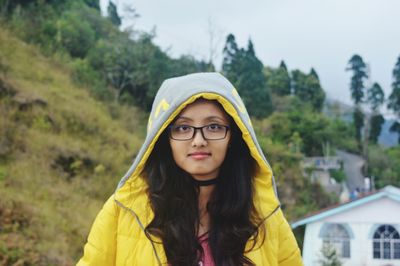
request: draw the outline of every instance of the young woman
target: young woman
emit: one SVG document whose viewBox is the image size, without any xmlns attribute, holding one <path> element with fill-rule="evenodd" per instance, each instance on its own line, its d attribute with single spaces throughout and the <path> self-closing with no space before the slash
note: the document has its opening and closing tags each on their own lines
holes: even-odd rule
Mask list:
<svg viewBox="0 0 400 266">
<path fill-rule="evenodd" d="M 260 148 L 244 105 L 231 83 L 218 73 L 200 73 L 165 80 L 157 94 L 149 120 L 147 137 L 135 161 L 97 217 L 92 228 L 79 265 L 267 265 L 282 265 L 293 266 L 302 265 L 300 253 L 292 232 L 282 213 L 276 194 L 271 169 Z"/>
</svg>

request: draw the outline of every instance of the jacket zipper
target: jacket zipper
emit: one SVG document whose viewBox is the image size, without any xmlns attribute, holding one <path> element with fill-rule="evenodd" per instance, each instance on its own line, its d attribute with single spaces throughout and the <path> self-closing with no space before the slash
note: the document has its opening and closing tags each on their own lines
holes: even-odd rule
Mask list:
<svg viewBox="0 0 400 266">
<path fill-rule="evenodd" d="M 152 246 L 154 252 L 158 263 L 159 265 L 163 265 L 162 264 L 160 260 L 159 256 L 155 247 L 153 241 L 151 241 L 147 233 L 146 232 L 144 227 L 138 216 L 134 211 L 129 208 L 125 206 L 117 200 L 115 198 L 114 200 L 116 203 L 118 205 L 129 212 L 130 213 L 134 216 L 140 227 L 143 231 L 146 236 L 150 242 Z"/>
</svg>

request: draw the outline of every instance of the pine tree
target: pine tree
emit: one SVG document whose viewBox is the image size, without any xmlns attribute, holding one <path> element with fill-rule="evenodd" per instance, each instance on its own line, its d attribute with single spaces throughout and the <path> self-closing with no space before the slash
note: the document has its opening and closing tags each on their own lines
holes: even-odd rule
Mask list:
<svg viewBox="0 0 400 266">
<path fill-rule="evenodd" d="M 361 130 L 364 124 L 364 115 L 360 106 L 363 101 L 364 103 L 365 94 L 365 90 L 364 81 L 368 78 L 367 71 L 367 67 L 360 55 L 354 54 L 348 63 L 347 71 L 352 71 L 353 75 L 352 74 L 351 82 L 350 86 L 351 96 L 356 106 L 353 115 L 353 122 L 355 127 L 355 131 L 356 136 L 355 136 L 359 143 L 360 148 L 361 146 Z"/>
<path fill-rule="evenodd" d="M 373 143 L 377 143 L 379 135 L 380 135 L 382 128 L 382 126 L 385 121 L 384 117 L 379 113 L 379 107 L 383 104 L 384 100 L 384 93 L 381 87 L 378 83 L 374 83 L 368 90 L 367 93 L 367 100 L 370 105 L 372 110 L 372 114 L 370 120 L 370 125 L 369 140 Z"/>
<path fill-rule="evenodd" d="M 108 17 L 113 24 L 119 27 L 121 24 L 121 19 L 119 15 L 118 14 L 117 8 L 115 4 L 111 1 L 109 1 L 109 4 L 107 9 L 108 13 Z"/>
<path fill-rule="evenodd" d="M 229 34 L 227 37 L 225 46 L 223 50 L 223 62 L 222 69 L 226 76 L 227 74 L 227 78 L 233 82 L 233 76 L 232 79 L 229 75 L 234 73 L 237 66 L 237 62 L 235 62 L 235 59 L 237 59 L 239 52 L 239 51 L 235 38 L 233 34 Z"/>
<path fill-rule="evenodd" d="M 367 67 L 360 55 L 355 54 L 348 62 L 349 66 L 346 70 L 348 71 L 352 71 L 353 73 L 351 80 L 350 91 L 351 89 L 351 96 L 356 105 L 361 103 L 364 99 L 365 94 L 365 90 L 364 81 L 368 78 L 367 71 Z"/>
<path fill-rule="evenodd" d="M 390 131 L 392 132 L 396 132 L 398 135 L 398 142 L 400 145 L 400 56 L 399 56 L 396 63 L 392 73 L 393 74 L 392 91 L 389 97 L 388 105 L 388 109 L 390 109 L 395 113 L 397 117 L 397 121 L 391 126 Z"/>
<path fill-rule="evenodd" d="M 280 96 L 290 95 L 291 93 L 291 79 L 284 61 L 281 61 L 279 68 L 275 70 L 271 71 L 271 76 L 270 74 L 267 81 L 267 85 L 271 92 L 276 94 Z"/>
<path fill-rule="evenodd" d="M 369 104 L 370 104 L 373 111 L 378 111 L 378 108 L 383 104 L 384 100 L 384 93 L 381 87 L 378 83 L 375 82 L 368 90 L 367 93 L 367 100 Z"/>
<path fill-rule="evenodd" d="M 98 10 L 100 11 L 100 1 L 96 0 L 84 0 L 84 1 L 88 6 Z"/>
<path fill-rule="evenodd" d="M 384 117 L 380 114 L 379 113 L 370 117 L 370 128 L 369 139 L 371 142 L 376 144 L 381 133 L 382 129 L 382 127 L 385 121 Z"/>
<path fill-rule="evenodd" d="M 309 75 L 315 77 L 319 82 L 319 77 L 317 73 L 314 68 L 311 68 L 310 73 Z"/>
<path fill-rule="evenodd" d="M 356 129 L 355 136 L 355 137 L 361 148 L 361 138 L 362 134 L 361 133 L 361 129 L 364 125 L 364 114 L 358 105 L 356 107 L 353 114 L 353 122 Z"/>
<path fill-rule="evenodd" d="M 235 86 L 242 98 L 250 115 L 257 117 L 267 117 L 272 111 L 272 106 L 269 89 L 267 89 L 265 77 L 263 73 L 263 64 L 256 56 L 253 43 L 250 39 L 248 42 L 247 49 L 239 48 L 236 43 L 235 38 L 232 34 L 229 34 L 223 51 L 224 56 L 222 70 L 225 75 Z"/>
<path fill-rule="evenodd" d="M 296 95 L 302 102 L 311 104 L 311 105 L 315 111 L 321 111 L 325 100 L 326 95 L 323 89 L 320 84 L 319 80 L 315 76 L 315 75 L 311 73 L 307 75 L 303 73 L 299 70 L 293 70 L 292 73 L 293 89 L 294 95 Z"/>
</svg>

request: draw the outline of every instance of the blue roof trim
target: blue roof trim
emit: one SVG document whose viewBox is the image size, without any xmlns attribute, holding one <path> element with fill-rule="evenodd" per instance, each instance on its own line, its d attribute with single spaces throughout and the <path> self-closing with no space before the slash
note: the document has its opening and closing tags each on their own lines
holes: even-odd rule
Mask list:
<svg viewBox="0 0 400 266">
<path fill-rule="evenodd" d="M 336 214 L 344 212 L 351 209 L 365 204 L 369 202 L 377 200 L 384 197 L 387 197 L 396 201 L 400 202 L 400 190 L 392 186 L 388 186 L 376 193 L 357 200 L 352 201 L 339 206 L 317 214 L 297 221 L 291 224 L 292 229 L 302 225 L 320 220 Z"/>
<path fill-rule="evenodd" d="M 387 195 L 388 197 L 396 201 L 400 201 L 400 196 L 394 195 Z"/>
</svg>

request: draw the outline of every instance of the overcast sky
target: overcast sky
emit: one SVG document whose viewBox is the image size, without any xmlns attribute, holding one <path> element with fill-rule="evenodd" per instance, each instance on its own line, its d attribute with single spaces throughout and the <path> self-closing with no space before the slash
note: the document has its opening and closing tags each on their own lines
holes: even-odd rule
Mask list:
<svg viewBox="0 0 400 266">
<path fill-rule="evenodd" d="M 137 1 L 121 0 L 114 0 L 123 16 L 123 7 L 128 4 L 135 8 L 140 17 L 134 21 L 134 27 L 139 30 L 149 31 L 156 26 L 156 37 L 153 41 L 171 56 L 176 57 L 182 54 L 191 54 L 198 59 L 209 59 L 210 39 L 208 21 L 212 22 L 214 31 L 219 32 L 220 40 L 218 50 L 219 56 L 215 63 L 218 71 L 221 67 L 221 55 L 227 34 L 233 33 L 240 47 L 246 46 L 248 39 L 252 39 L 257 56 L 266 66 L 277 67 L 283 59 L 290 70 L 297 69 L 307 72 L 314 67 L 329 98 L 338 99 L 346 103 L 351 103 L 349 85 L 351 73 L 344 71 L 348 61 L 354 53 L 359 54 L 370 67 L 371 82 L 378 82 L 383 88 L 387 97 L 391 93 L 392 71 L 396 61 L 400 54 L 400 0 L 249 0 L 245 1 L 225 0 L 216 1 L 210 0 L 195 1 L 181 0 L 141 0 Z M 109 0 L 102 0 L 103 11 Z M 132 23 L 124 19 L 124 26 Z"/>
</svg>

